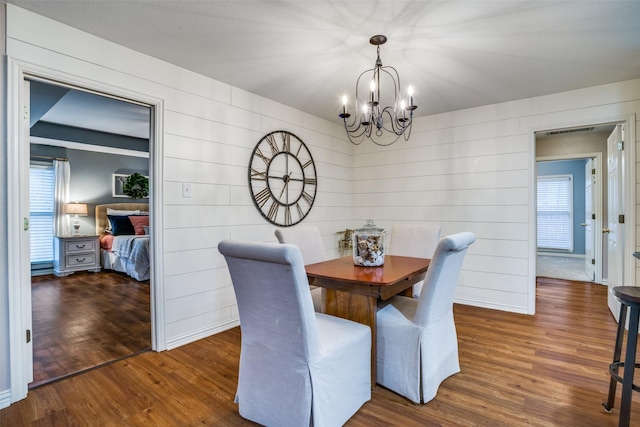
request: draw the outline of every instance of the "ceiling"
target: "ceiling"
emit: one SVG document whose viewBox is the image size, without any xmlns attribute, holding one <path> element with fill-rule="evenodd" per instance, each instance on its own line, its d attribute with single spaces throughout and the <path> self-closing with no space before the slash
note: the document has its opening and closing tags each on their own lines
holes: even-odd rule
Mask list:
<svg viewBox="0 0 640 427">
<path fill-rule="evenodd" d="M 543 95 L 636 78 L 640 78 L 640 1 L 518 1 L 401 1 L 292 1 L 173 1 L 5 0 L 10 3 L 135 50 L 337 123 L 343 93 L 353 97 L 357 76 L 374 65 L 376 50 L 368 41 L 373 34 L 385 34 L 389 41 L 381 47 L 381 61 L 398 69 L 403 87 L 410 84 L 415 88 L 416 115 L 421 116 Z"/>
<path fill-rule="evenodd" d="M 33 80 L 30 84 L 30 122 L 32 127 L 40 121 L 43 122 L 92 130 L 94 131 L 122 135 L 135 138 L 149 139 L 150 125 L 150 108 L 145 106 L 131 103 L 91 93 Z"/>
</svg>

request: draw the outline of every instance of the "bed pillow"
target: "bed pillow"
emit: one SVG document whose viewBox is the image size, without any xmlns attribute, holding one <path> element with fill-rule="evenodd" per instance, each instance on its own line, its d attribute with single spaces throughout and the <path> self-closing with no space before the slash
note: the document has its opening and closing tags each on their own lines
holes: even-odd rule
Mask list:
<svg viewBox="0 0 640 427">
<path fill-rule="evenodd" d="M 110 208 L 107 208 L 107 215 L 124 216 L 134 215 L 138 215 L 140 214 L 140 210 L 139 209 L 135 210 L 118 210 Z"/>
<path fill-rule="evenodd" d="M 135 216 L 128 216 L 129 219 L 134 229 L 136 235 L 143 235 L 147 234 L 143 227 L 149 227 L 149 215 L 137 215 Z"/>
<path fill-rule="evenodd" d="M 134 235 L 135 231 L 134 227 L 128 216 L 122 216 L 108 215 L 109 222 L 111 226 L 111 234 L 115 236 L 120 235 Z"/>
</svg>

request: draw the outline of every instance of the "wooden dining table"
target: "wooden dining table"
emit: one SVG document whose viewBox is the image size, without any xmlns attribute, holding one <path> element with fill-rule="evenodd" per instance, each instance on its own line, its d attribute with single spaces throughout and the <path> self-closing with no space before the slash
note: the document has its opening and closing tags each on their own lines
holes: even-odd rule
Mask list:
<svg viewBox="0 0 640 427">
<path fill-rule="evenodd" d="M 378 300 L 385 300 L 397 295 L 412 296 L 412 286 L 419 281 L 423 280 L 430 263 L 430 259 L 385 255 L 384 266 L 374 267 L 355 266 L 351 255 L 305 266 L 310 285 L 323 287 L 322 312 L 358 322 L 370 326 L 372 337 L 371 360 L 371 370 L 372 388 L 376 383 L 376 316 Z"/>
</svg>

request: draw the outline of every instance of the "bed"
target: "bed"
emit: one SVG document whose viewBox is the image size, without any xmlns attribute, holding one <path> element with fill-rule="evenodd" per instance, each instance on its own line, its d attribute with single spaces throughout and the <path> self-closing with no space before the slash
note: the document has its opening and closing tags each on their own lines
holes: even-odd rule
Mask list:
<svg viewBox="0 0 640 427">
<path fill-rule="evenodd" d="M 97 205 L 95 209 L 96 233 L 100 237 L 101 255 L 101 266 L 106 269 L 122 272 L 139 281 L 144 281 L 150 279 L 150 265 L 149 248 L 150 238 L 148 230 L 149 226 L 148 218 L 149 212 L 147 203 L 114 203 Z"/>
</svg>

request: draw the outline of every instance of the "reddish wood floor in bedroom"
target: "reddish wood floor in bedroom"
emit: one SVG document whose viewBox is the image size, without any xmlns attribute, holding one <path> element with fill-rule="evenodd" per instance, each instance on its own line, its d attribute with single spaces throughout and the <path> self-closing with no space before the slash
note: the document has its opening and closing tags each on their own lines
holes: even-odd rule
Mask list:
<svg viewBox="0 0 640 427">
<path fill-rule="evenodd" d="M 32 291 L 34 374 L 34 381 L 30 384 L 30 388 L 150 349 L 151 343 L 149 281 L 139 282 L 123 274 L 107 271 L 98 273 L 78 272 L 66 277 L 48 275 L 32 277 Z"/>
</svg>

